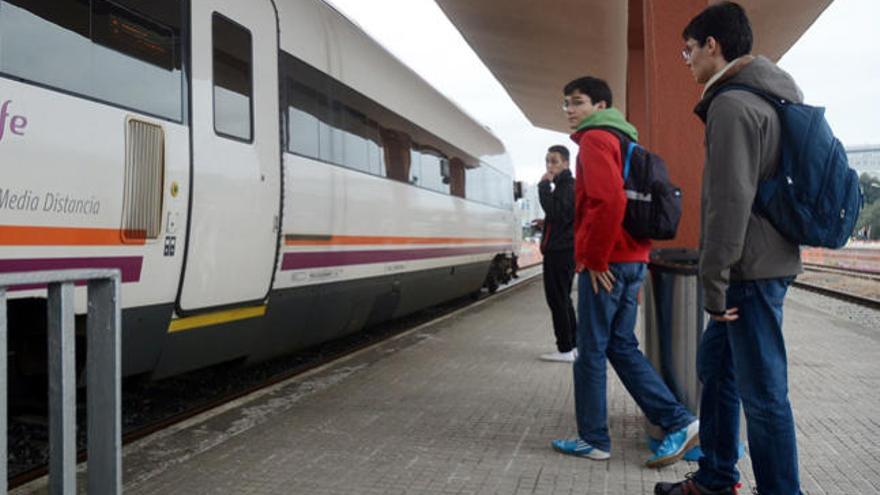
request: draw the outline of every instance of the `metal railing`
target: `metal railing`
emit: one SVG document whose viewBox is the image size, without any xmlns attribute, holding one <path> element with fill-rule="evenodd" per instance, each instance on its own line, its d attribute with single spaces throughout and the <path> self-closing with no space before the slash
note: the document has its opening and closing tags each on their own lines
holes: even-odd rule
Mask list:
<svg viewBox="0 0 880 495">
<path fill-rule="evenodd" d="M 48 286 L 49 425 L 50 438 L 49 493 L 55 495 L 76 494 L 76 380 L 75 357 L 75 284 L 84 280 L 87 284 L 87 357 L 86 374 L 87 396 L 88 493 L 115 495 L 121 493 L 121 403 L 120 338 L 121 332 L 120 275 L 118 270 L 102 269 L 98 270 L 72 270 L 0 274 L 0 468 L 3 474 L 0 478 L 0 495 L 7 494 L 8 445 L 7 440 L 7 378 L 7 292 L 9 288 Z"/>
</svg>

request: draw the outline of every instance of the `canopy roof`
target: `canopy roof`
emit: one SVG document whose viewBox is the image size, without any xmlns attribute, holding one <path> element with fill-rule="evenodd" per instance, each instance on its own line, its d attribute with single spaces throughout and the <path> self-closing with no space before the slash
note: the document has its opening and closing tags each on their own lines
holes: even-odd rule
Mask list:
<svg viewBox="0 0 880 495">
<path fill-rule="evenodd" d="M 546 1 L 524 0 L 437 0 L 438 4 L 532 123 L 537 126 L 554 130 L 566 130 L 567 126 L 560 109 L 562 88 L 574 75 L 587 74 L 599 75 L 608 81 L 615 96 L 615 106 L 626 111 L 627 55 L 630 47 L 639 47 L 642 42 L 642 0 L 558 0 Z M 778 60 L 801 36 L 831 2 L 831 0 L 740 0 L 752 21 L 755 38 L 754 52 Z M 577 22 L 582 28 L 572 29 Z"/>
</svg>

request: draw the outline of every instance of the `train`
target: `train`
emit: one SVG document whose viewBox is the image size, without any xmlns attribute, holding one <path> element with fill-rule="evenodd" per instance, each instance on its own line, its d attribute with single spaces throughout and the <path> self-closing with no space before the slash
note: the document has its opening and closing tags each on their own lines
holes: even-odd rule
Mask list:
<svg viewBox="0 0 880 495">
<path fill-rule="evenodd" d="M 158 379 L 221 363 L 252 363 L 274 358 L 509 281 L 515 274 L 520 237 L 512 163 L 499 139 L 401 62 L 333 6 L 320 0 L 0 0 L 0 273 L 79 268 L 119 268 L 121 272 L 122 376 Z M 8 287 L 9 371 L 13 385 L 46 374 L 46 287 Z M 83 340 L 86 305 L 84 288 L 76 288 L 77 340 Z"/>
</svg>

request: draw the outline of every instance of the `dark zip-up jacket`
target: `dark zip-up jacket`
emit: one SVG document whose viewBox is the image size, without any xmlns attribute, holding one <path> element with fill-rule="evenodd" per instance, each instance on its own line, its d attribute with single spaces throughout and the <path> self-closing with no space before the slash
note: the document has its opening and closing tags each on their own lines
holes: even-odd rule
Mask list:
<svg viewBox="0 0 880 495">
<path fill-rule="evenodd" d="M 573 253 L 574 247 L 573 231 L 574 211 L 574 181 L 571 171 L 567 169 L 559 173 L 553 180 L 556 189 L 551 190 L 550 180 L 542 180 L 538 185 L 539 199 L 545 214 L 541 249 L 542 253 L 562 251 L 569 251 Z"/>
</svg>

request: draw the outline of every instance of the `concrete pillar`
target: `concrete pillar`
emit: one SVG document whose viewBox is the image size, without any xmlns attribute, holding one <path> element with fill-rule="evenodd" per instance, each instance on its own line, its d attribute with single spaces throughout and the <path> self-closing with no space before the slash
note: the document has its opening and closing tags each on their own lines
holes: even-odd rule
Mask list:
<svg viewBox="0 0 880 495">
<path fill-rule="evenodd" d="M 641 143 L 664 158 L 668 165 L 672 181 L 681 187 L 683 194 L 683 214 L 677 237 L 672 241 L 657 243 L 657 247 L 676 247 L 697 248 L 699 241 L 700 215 L 700 189 L 704 156 L 703 140 L 704 126 L 692 110 L 700 98 L 701 88 L 694 81 L 681 56 L 683 45 L 681 33 L 687 23 L 707 5 L 707 0 L 630 0 L 629 22 L 628 95 L 628 117 L 639 129 Z"/>
</svg>

